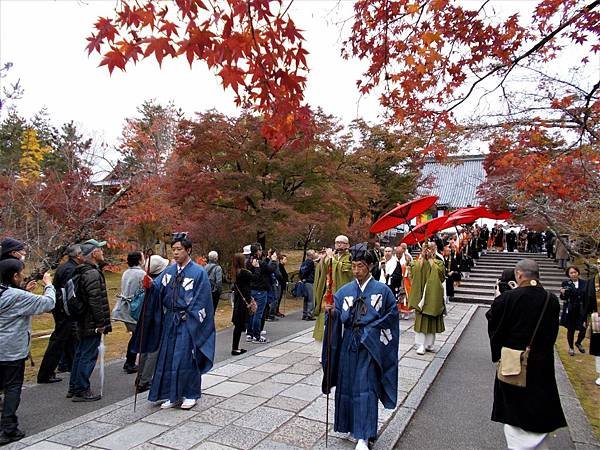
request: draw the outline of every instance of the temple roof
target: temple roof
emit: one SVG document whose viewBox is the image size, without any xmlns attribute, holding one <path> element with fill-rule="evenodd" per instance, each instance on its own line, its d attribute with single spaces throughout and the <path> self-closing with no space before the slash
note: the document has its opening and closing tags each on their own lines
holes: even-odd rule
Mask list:
<svg viewBox="0 0 600 450">
<path fill-rule="evenodd" d="M 437 195 L 439 198 L 437 203 L 438 207 L 453 209 L 480 205 L 480 199 L 476 192 L 480 184 L 485 181 L 485 171 L 483 165 L 485 155 L 470 155 L 466 156 L 453 156 L 442 162 L 433 160 L 426 161 L 422 170 L 422 176 L 417 191 L 418 195 Z"/>
</svg>

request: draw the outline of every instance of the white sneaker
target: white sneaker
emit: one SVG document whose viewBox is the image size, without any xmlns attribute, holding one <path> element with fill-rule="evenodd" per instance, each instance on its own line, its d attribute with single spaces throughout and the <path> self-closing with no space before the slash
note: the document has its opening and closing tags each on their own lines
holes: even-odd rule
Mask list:
<svg viewBox="0 0 600 450">
<path fill-rule="evenodd" d="M 175 407 L 179 405 L 181 403 L 179 402 L 172 403 L 170 400 L 168 400 L 162 404 L 161 405 L 160 409 L 167 409 Z"/>
<path fill-rule="evenodd" d="M 417 348 L 416 353 L 419 355 L 424 355 L 425 353 L 425 346 L 423 345 L 421 345 Z"/>
<path fill-rule="evenodd" d="M 368 444 L 367 441 L 363 440 L 364 439 L 359 439 L 355 448 L 355 450 L 369 450 Z"/>
<path fill-rule="evenodd" d="M 246 337 L 246 342 L 252 342 L 252 335 L 247 334 Z"/>
<path fill-rule="evenodd" d="M 425 349 L 428 352 L 433 352 L 434 350 L 434 346 L 432 345 L 428 345 L 430 346 L 426 346 Z"/>
<path fill-rule="evenodd" d="M 600 377 L 598 377 L 595 382 L 596 385 L 600 386 Z"/>
<path fill-rule="evenodd" d="M 193 408 L 196 404 L 196 399 L 190 399 L 184 398 L 182 403 L 181 405 L 181 409 L 189 409 Z"/>
</svg>

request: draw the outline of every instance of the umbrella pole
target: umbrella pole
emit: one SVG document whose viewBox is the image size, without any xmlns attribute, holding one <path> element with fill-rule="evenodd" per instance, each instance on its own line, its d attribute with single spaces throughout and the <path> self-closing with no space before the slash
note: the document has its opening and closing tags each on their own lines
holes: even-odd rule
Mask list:
<svg viewBox="0 0 600 450">
<path fill-rule="evenodd" d="M 104 337 L 104 333 L 102 333 L 101 336 L 101 341 L 99 347 L 99 355 L 100 363 L 99 374 L 100 394 L 101 398 L 103 396 L 104 376 L 105 376 L 104 371 L 104 358 L 105 350 Z"/>
</svg>

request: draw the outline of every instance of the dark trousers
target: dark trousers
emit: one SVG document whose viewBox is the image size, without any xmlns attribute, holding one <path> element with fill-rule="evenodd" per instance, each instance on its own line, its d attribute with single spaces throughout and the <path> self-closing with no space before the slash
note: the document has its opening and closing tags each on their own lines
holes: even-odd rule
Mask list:
<svg viewBox="0 0 600 450">
<path fill-rule="evenodd" d="M 574 345 L 574 338 L 576 329 L 572 328 L 567 330 L 567 338 L 568 344 L 570 349 L 573 349 Z M 586 329 L 582 327 L 583 328 L 579 329 L 578 335 L 576 343 L 578 345 L 580 345 L 583 341 L 585 337 Z"/>
<path fill-rule="evenodd" d="M 18 420 L 16 412 L 20 403 L 20 398 L 24 377 L 25 359 L 14 361 L 0 361 L 0 385 L 4 392 L 4 400 L 0 422 L 0 427 L 1 431 L 7 434 L 13 434 L 18 428 Z"/>
<path fill-rule="evenodd" d="M 236 350 L 240 349 L 239 344 L 242 333 L 246 330 L 244 326 L 239 326 L 235 325 L 233 332 L 232 349 L 232 350 Z"/>
<path fill-rule="evenodd" d="M 134 339 L 133 335 L 132 335 L 129 340 L 127 349 L 126 358 L 126 362 L 125 364 L 132 367 L 135 366 L 137 355 L 138 354 L 131 349 L 133 349 Z"/>
<path fill-rule="evenodd" d="M 212 297 L 213 304 L 213 308 L 216 314 L 217 307 L 220 299 L 221 293 L 220 291 L 215 291 L 211 293 Z"/>
<path fill-rule="evenodd" d="M 73 361 L 77 339 L 73 321 L 66 316 L 57 314 L 53 312 L 55 323 L 55 328 L 50 337 L 47 348 L 40 366 L 37 378 L 38 382 L 46 380 L 54 375 L 59 363 L 64 362 L 64 367 L 70 371 Z"/>
<path fill-rule="evenodd" d="M 90 378 L 96 363 L 98 355 L 98 348 L 101 338 L 100 334 L 95 334 L 97 335 L 85 337 L 80 340 L 76 349 L 75 356 L 71 373 L 69 385 L 69 391 L 76 395 L 90 390 Z"/>
</svg>

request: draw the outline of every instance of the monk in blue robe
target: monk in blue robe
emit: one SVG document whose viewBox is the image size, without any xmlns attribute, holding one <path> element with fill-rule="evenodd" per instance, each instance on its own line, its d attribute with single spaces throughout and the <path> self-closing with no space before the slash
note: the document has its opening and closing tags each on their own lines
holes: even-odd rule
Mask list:
<svg viewBox="0 0 600 450">
<path fill-rule="evenodd" d="M 136 332 L 136 350 L 142 353 L 151 353 L 158 349 L 157 364 L 148 397 L 150 401 L 166 400 L 160 407 L 164 409 L 180 405 L 183 410 L 192 408 L 201 394 L 201 375 L 208 372 L 213 366 L 215 346 L 215 324 L 210 282 L 204 269 L 190 259 L 191 243 L 186 237 L 172 243 L 172 249 L 176 263 L 169 266 L 154 280 L 149 301 L 145 306 L 141 322 L 142 326 Z"/>
<path fill-rule="evenodd" d="M 386 409 L 394 409 L 397 403 L 399 326 L 399 315 L 395 297 L 387 285 L 375 280 L 369 271 L 375 262 L 370 252 L 357 252 L 353 255 L 352 270 L 355 280 L 342 286 L 334 295 L 334 304 L 326 306 L 327 315 L 322 354 L 323 375 L 322 392 L 326 394 L 335 386 L 335 406 L 334 431 L 348 433 L 358 440 L 356 450 L 368 450 L 368 441 L 376 440 L 378 423 L 378 399 Z"/>
</svg>

